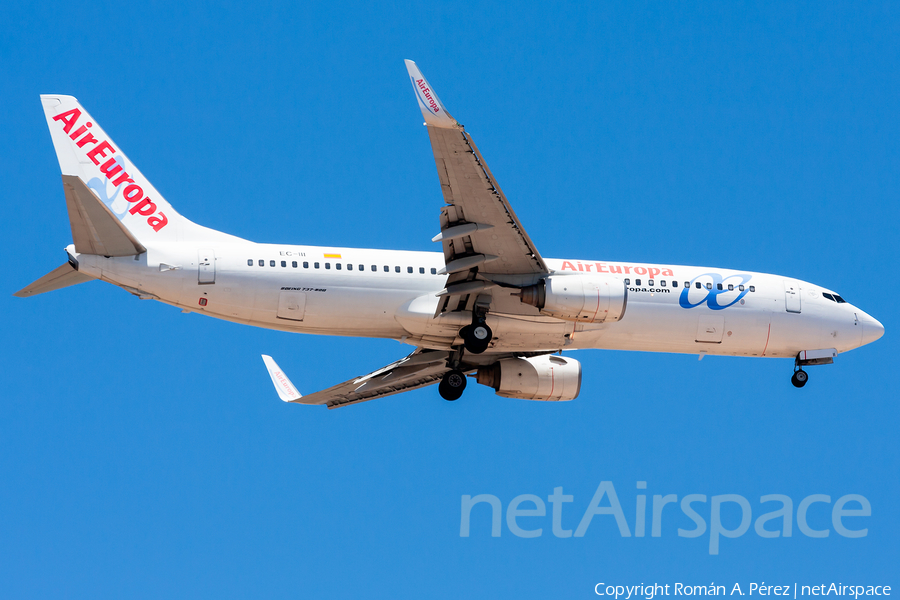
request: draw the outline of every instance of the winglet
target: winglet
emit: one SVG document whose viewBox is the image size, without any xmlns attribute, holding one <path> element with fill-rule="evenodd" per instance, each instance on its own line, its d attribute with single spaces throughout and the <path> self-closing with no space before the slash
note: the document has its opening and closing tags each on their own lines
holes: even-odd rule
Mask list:
<svg viewBox="0 0 900 600">
<path fill-rule="evenodd" d="M 281 399 L 286 402 L 294 402 L 299 400 L 302 396 L 296 388 L 273 359 L 267 355 L 261 355 L 278 394 Z"/>
<path fill-rule="evenodd" d="M 407 59 L 405 63 L 421 110 L 427 124 L 443 128 L 457 128 L 461 127 L 457 122 L 447 111 L 432 88 L 414 62 Z"/>
</svg>

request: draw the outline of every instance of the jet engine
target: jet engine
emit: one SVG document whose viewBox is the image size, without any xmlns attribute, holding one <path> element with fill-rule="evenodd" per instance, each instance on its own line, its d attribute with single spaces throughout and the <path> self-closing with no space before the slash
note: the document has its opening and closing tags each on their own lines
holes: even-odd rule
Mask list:
<svg viewBox="0 0 900 600">
<path fill-rule="evenodd" d="M 499 396 L 531 400 L 552 401 L 566 401 L 575 399 L 579 394 L 582 374 L 581 365 L 577 360 L 556 355 L 543 355 L 534 357 L 504 359 L 490 365 L 478 368 L 476 381 L 481 384 L 493 387 Z"/>
<path fill-rule="evenodd" d="M 589 323 L 616 322 L 624 316 L 627 303 L 627 289 L 622 281 L 612 277 L 594 274 L 586 275 L 559 275 L 547 277 L 535 285 L 522 288 L 520 298 L 521 302 L 537 307 L 543 314 L 565 320 Z"/>
</svg>

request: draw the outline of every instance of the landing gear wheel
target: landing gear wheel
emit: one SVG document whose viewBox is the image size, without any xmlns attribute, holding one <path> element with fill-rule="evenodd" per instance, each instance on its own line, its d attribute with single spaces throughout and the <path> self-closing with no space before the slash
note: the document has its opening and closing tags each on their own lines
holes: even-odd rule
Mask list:
<svg viewBox="0 0 900 600">
<path fill-rule="evenodd" d="M 465 349 L 472 354 L 481 354 L 487 349 L 492 339 L 492 330 L 484 323 L 474 323 L 461 329 L 459 333 L 464 342 Z"/>
<path fill-rule="evenodd" d="M 792 384 L 797 388 L 801 388 L 807 383 L 808 379 L 808 374 L 801 369 L 796 370 L 791 379 Z"/>
<path fill-rule="evenodd" d="M 465 374 L 463 372 L 454 369 L 446 373 L 441 380 L 438 390 L 442 398 L 449 401 L 454 401 L 460 398 L 467 385 Z"/>
</svg>

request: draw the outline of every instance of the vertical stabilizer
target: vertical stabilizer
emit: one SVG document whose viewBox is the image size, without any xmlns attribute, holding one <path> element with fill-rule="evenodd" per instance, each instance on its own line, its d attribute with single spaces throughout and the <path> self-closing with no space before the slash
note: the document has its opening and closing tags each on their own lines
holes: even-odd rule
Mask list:
<svg viewBox="0 0 900 600">
<path fill-rule="evenodd" d="M 123 246 L 123 240 L 134 242 L 133 247 L 138 252 L 155 243 L 178 241 L 236 240 L 237 238 L 196 225 L 176 212 L 74 97 L 62 95 L 42 95 L 41 99 L 66 188 L 67 201 L 76 247 L 80 233 L 84 248 L 86 237 L 102 230 L 115 238 L 107 244 L 103 239 L 96 240 L 99 251 L 87 251 L 100 254 L 105 245 Z M 73 212 L 73 204 L 81 207 Z M 94 206 L 98 202 L 103 206 Z"/>
</svg>

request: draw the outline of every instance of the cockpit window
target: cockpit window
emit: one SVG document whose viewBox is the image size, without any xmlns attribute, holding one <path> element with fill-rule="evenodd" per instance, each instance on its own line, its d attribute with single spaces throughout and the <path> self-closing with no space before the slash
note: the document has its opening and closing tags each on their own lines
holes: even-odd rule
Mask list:
<svg viewBox="0 0 900 600">
<path fill-rule="evenodd" d="M 837 303 L 846 303 L 846 301 L 840 296 L 836 294 L 834 294 L 834 297 Z"/>
<path fill-rule="evenodd" d="M 824 293 L 824 291 L 822 294 L 824 298 L 825 298 L 834 302 L 836 302 L 836 301 L 832 295 L 828 293 Z"/>
</svg>

